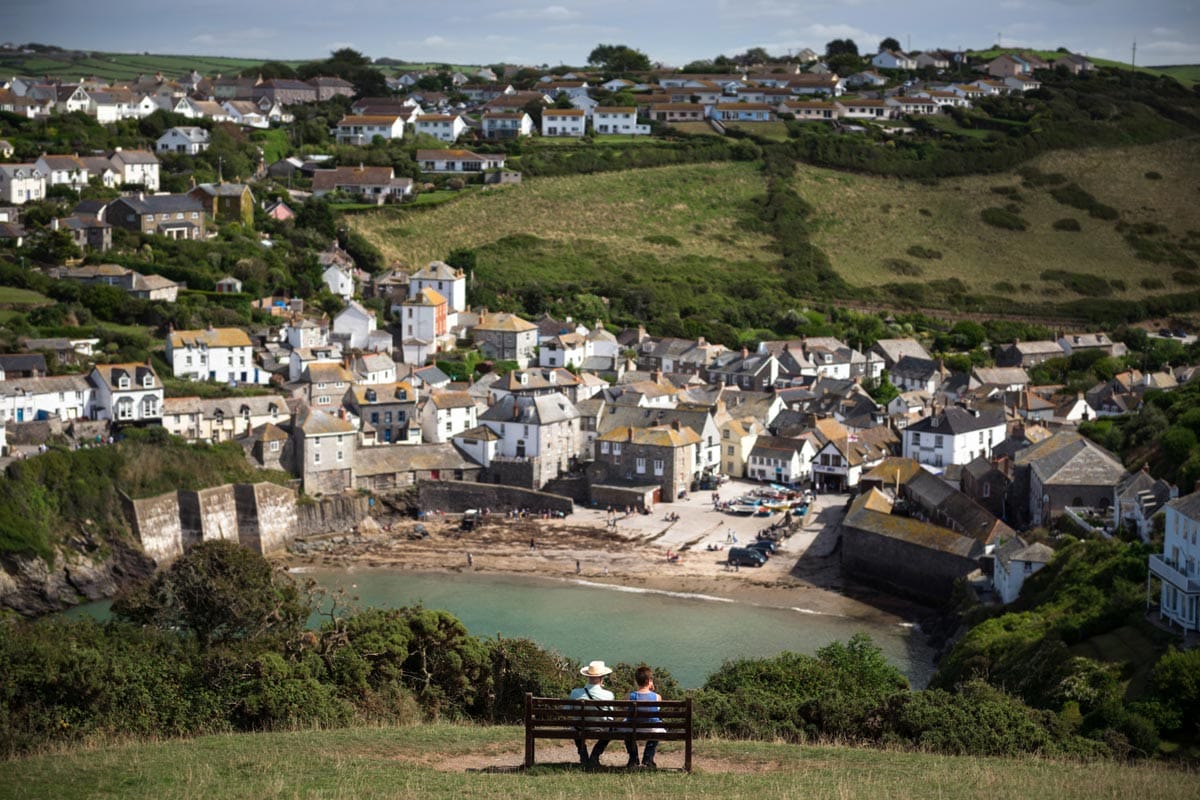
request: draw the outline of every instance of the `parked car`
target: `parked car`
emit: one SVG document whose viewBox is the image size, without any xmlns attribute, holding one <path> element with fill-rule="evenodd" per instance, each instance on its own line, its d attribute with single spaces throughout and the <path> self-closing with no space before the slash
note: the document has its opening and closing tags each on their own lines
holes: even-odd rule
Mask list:
<svg viewBox="0 0 1200 800">
<path fill-rule="evenodd" d="M 768 539 L 760 539 L 747 545 L 748 549 L 752 549 L 762 552 L 769 557 L 779 551 L 775 541 Z"/>
<path fill-rule="evenodd" d="M 730 549 L 727 556 L 727 564 L 734 566 L 747 566 L 760 567 L 767 562 L 767 556 L 760 551 L 754 549 L 748 548 L 735 547 Z"/>
</svg>

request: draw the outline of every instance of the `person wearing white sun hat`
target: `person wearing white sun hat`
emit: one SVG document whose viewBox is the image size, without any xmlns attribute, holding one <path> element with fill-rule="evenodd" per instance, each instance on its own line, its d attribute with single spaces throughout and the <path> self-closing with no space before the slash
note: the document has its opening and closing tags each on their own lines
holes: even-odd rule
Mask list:
<svg viewBox="0 0 1200 800">
<path fill-rule="evenodd" d="M 569 696 L 570 700 L 614 700 L 614 694 L 603 687 L 604 678 L 612 673 L 612 669 L 606 666 L 603 661 L 593 661 L 581 669 L 579 673 L 587 678 L 587 685 L 572 690 Z M 600 757 L 609 743 L 610 739 L 598 739 L 589 757 L 585 741 L 581 735 L 575 742 L 581 765 L 589 767 L 599 766 Z"/>
</svg>

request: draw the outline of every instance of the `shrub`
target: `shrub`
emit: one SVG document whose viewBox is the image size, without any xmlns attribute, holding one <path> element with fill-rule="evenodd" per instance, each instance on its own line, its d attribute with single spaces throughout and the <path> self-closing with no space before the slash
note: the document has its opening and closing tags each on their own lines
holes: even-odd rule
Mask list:
<svg viewBox="0 0 1200 800">
<path fill-rule="evenodd" d="M 1180 285 L 1189 287 L 1200 285 L 1200 275 L 1190 272 L 1180 270 L 1172 273 L 1172 278 Z"/>
<path fill-rule="evenodd" d="M 890 271 L 896 275 L 917 277 L 923 274 L 923 269 L 919 266 L 903 259 L 891 258 L 883 261 L 884 266 Z"/>
<path fill-rule="evenodd" d="M 1044 270 L 1040 276 L 1044 281 L 1060 283 L 1063 287 L 1075 293 L 1090 297 L 1101 297 L 1111 295 L 1114 289 L 1105 279 L 1098 276 L 1061 270 Z"/>
<path fill-rule="evenodd" d="M 1164 288 L 1165 284 L 1161 279 L 1153 278 L 1144 278 L 1139 283 L 1142 288 L 1148 290 L 1160 290 Z"/>
<path fill-rule="evenodd" d="M 924 247 L 920 245 L 914 245 L 907 248 L 907 253 L 914 257 L 928 259 L 941 259 L 943 254 L 940 251 Z"/>
<path fill-rule="evenodd" d="M 984 209 L 981 213 L 982 220 L 988 224 L 1002 229 L 1016 231 L 1023 231 L 1028 228 L 1028 224 L 1024 219 L 1008 210 L 1001 208 L 992 207 Z"/>
<path fill-rule="evenodd" d="M 1011 282 L 1005 281 L 996 282 L 992 287 L 994 291 L 1004 294 L 1014 294 L 1017 292 L 1017 288 Z"/>
<path fill-rule="evenodd" d="M 668 235 L 657 234 L 643 237 L 643 241 L 652 244 L 674 247 L 680 247 L 682 246 L 679 240 L 672 236 Z"/>
<path fill-rule="evenodd" d="M 1080 224 L 1075 218 L 1062 218 L 1054 222 L 1052 226 L 1055 230 L 1071 232 L 1078 232 L 1082 229 Z"/>
<path fill-rule="evenodd" d="M 1150 180 L 1161 180 L 1163 177 L 1159 172 L 1155 171 L 1147 171 L 1144 175 L 1144 177 Z"/>
<path fill-rule="evenodd" d="M 917 210 L 919 214 L 925 217 L 933 217 L 932 213 L 929 209 L 921 208 Z"/>
</svg>

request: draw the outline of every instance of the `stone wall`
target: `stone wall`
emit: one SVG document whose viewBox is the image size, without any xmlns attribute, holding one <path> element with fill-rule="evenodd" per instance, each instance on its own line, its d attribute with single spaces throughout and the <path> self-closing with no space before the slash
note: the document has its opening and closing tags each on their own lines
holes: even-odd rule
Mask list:
<svg viewBox="0 0 1200 800">
<path fill-rule="evenodd" d="M 121 499 L 124 513 L 130 524 L 135 537 L 141 544 L 143 552 L 157 563 L 168 563 L 184 553 L 179 497 L 176 491 L 155 497 L 133 500 L 122 494 Z"/>
<path fill-rule="evenodd" d="M 844 524 L 842 528 L 842 567 L 846 574 L 859 580 L 927 603 L 940 604 L 949 600 L 956 580 L 965 577 L 980 566 L 976 560 L 921 546 Z"/>
<path fill-rule="evenodd" d="M 546 493 L 569 497 L 577 504 L 587 505 L 590 499 L 588 480 L 584 475 L 573 475 L 556 478 L 548 482 L 543 488 Z"/>
<path fill-rule="evenodd" d="M 194 491 L 182 490 L 178 491 L 179 505 L 179 514 L 183 540 L 184 551 L 204 541 L 223 540 L 237 541 L 239 537 L 239 515 L 235 504 L 233 484 Z"/>
<path fill-rule="evenodd" d="M 490 509 L 496 513 L 525 508 L 536 511 L 545 510 L 570 514 L 574 509 L 574 501 L 568 497 L 511 486 L 454 481 L 421 481 L 418 485 L 419 508 L 423 511 L 438 510 L 450 513 L 460 513 L 469 509 Z"/>
<path fill-rule="evenodd" d="M 369 499 L 363 495 L 355 494 L 326 497 L 296 507 L 297 516 L 292 536 L 308 536 L 334 532 L 348 532 L 369 515 L 370 508 Z"/>
<path fill-rule="evenodd" d="M 291 489 L 266 482 L 255 484 L 238 484 L 233 487 L 237 516 L 238 539 L 242 545 L 265 555 L 284 550 L 297 531 L 297 512 L 296 495 Z"/>
</svg>

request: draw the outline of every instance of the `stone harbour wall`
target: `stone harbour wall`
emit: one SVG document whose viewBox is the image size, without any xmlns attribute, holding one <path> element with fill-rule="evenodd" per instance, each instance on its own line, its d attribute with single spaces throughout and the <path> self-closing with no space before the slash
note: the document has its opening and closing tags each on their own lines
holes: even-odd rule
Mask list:
<svg viewBox="0 0 1200 800">
<path fill-rule="evenodd" d="M 547 510 L 570 515 L 574 509 L 574 501 L 568 497 L 510 486 L 458 481 L 421 481 L 418 486 L 419 508 L 423 511 L 439 510 L 450 513 L 460 513 L 469 509 L 490 509 L 494 512 L 501 513 L 515 509 Z"/>
</svg>

